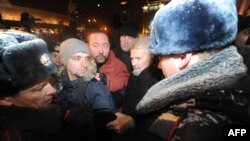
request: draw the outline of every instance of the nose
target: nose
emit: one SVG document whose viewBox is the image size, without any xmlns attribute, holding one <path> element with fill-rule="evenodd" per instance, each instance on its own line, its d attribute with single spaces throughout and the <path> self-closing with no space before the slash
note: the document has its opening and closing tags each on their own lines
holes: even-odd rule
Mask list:
<svg viewBox="0 0 250 141">
<path fill-rule="evenodd" d="M 134 65 L 135 67 L 136 63 L 135 59 L 131 59 L 131 63 L 133 67 Z"/>
<path fill-rule="evenodd" d="M 87 61 L 84 57 L 84 59 L 82 59 L 81 64 L 83 67 L 87 67 Z"/>
<path fill-rule="evenodd" d="M 104 50 L 103 46 L 100 46 L 99 51 L 99 53 L 103 54 Z"/>
<path fill-rule="evenodd" d="M 128 41 L 128 37 L 126 35 L 124 38 L 124 42 L 127 42 Z"/>
</svg>

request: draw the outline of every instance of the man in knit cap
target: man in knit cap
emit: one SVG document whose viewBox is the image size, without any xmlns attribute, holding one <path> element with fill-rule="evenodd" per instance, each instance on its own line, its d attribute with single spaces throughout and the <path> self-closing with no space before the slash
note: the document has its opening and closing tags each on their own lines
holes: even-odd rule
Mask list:
<svg viewBox="0 0 250 141">
<path fill-rule="evenodd" d="M 109 91 L 106 86 L 99 81 L 94 78 L 96 73 L 96 65 L 94 60 L 90 57 L 88 48 L 86 43 L 81 40 L 75 38 L 71 38 L 64 41 L 60 44 L 60 55 L 61 61 L 64 65 L 64 69 L 61 74 L 62 89 L 54 101 L 61 106 L 64 111 L 70 111 L 65 118 L 69 121 L 69 126 L 74 130 L 76 130 L 76 136 L 68 140 L 93 140 L 95 132 L 94 126 L 95 122 L 98 118 L 98 126 L 105 131 L 105 124 L 111 120 L 115 119 L 113 100 Z M 72 129 L 71 128 L 65 128 L 71 130 Z M 95 130 L 99 131 L 99 128 Z M 75 110 L 68 110 L 73 109 Z"/>
<path fill-rule="evenodd" d="M 145 134 L 139 135 L 138 140 L 149 141 L 171 140 L 204 141 L 226 140 L 230 129 L 240 128 L 244 128 L 244 125 L 250 121 L 249 116 L 249 95 L 247 69 L 240 54 L 237 51 L 236 47 L 231 45 L 235 39 L 237 32 L 237 13 L 235 0 L 173 0 L 157 11 L 152 22 L 151 41 L 151 52 L 160 57 L 160 63 L 159 65 L 163 72 L 165 78 L 151 87 L 137 106 L 137 111 L 142 114 L 153 113 L 160 113 L 157 119 L 150 124 L 149 128 Z"/>
<path fill-rule="evenodd" d="M 43 141 L 50 141 L 58 139 L 57 137 L 62 125 L 60 108 L 58 106 L 50 104 L 57 91 L 54 85 L 55 80 L 53 76 L 56 70 L 56 67 L 49 55 L 45 41 L 36 37 L 31 34 L 16 31 L 0 32 L 0 110 L 0 141 L 15 141 L 19 140 L 26 141 L 36 140 Z"/>
</svg>

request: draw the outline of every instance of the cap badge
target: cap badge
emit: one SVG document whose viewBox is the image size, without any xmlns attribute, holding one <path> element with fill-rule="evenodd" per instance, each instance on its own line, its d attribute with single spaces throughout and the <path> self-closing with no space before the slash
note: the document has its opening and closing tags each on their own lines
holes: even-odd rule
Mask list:
<svg viewBox="0 0 250 141">
<path fill-rule="evenodd" d="M 51 65 L 52 62 L 51 61 L 48 55 L 47 54 L 43 54 L 40 59 L 40 61 L 44 66 L 49 67 L 47 66 Z"/>
</svg>

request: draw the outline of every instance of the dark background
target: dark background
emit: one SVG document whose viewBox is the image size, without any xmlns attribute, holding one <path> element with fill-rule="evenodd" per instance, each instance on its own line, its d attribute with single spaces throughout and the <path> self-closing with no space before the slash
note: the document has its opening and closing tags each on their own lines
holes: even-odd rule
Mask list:
<svg viewBox="0 0 250 141">
<path fill-rule="evenodd" d="M 97 21 L 105 24 L 109 26 L 110 27 L 114 27 L 117 22 L 122 14 L 123 9 L 125 8 L 120 5 L 121 0 L 74 0 L 75 4 L 76 3 L 79 10 L 79 14 L 81 18 L 87 18 L 91 17 L 97 19 Z M 26 7 L 54 12 L 63 14 L 67 14 L 67 12 L 69 0 L 0 0 L 0 2 L 3 2 L 15 5 Z M 127 5 L 126 9 L 128 13 L 129 17 L 129 20 L 135 23 L 141 28 L 143 19 L 142 7 L 146 0 L 127 0 Z M 97 4 L 100 4 L 100 7 L 97 6 Z"/>
</svg>

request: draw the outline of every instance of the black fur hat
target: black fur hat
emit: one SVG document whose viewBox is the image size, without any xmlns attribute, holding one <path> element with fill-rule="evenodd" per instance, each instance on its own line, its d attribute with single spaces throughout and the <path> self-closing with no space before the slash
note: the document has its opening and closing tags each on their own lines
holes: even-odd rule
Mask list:
<svg viewBox="0 0 250 141">
<path fill-rule="evenodd" d="M 121 26 L 120 31 L 120 36 L 124 35 L 136 38 L 138 36 L 139 32 L 139 30 L 136 24 L 131 22 L 127 23 L 126 23 Z"/>
<path fill-rule="evenodd" d="M 42 80 L 51 74 L 54 73 L 56 68 L 52 60 L 49 56 L 49 52 L 48 52 L 46 44 L 43 40 L 38 38 L 31 34 L 16 31 L 8 32 L 4 32 L 0 33 L 0 94 L 0 98 L 6 96 L 14 94 L 18 91 L 33 85 L 38 82 Z"/>
</svg>

